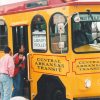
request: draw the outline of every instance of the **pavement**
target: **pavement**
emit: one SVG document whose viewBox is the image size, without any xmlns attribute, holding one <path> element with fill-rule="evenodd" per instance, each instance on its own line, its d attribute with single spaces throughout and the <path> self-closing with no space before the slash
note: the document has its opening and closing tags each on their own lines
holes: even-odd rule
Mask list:
<svg viewBox="0 0 100 100">
<path fill-rule="evenodd" d="M 30 100 L 28 99 L 23 97 L 17 96 L 10 99 L 11 100 Z M 1 93 L 0 95 L 0 100 L 1 100 Z"/>
</svg>

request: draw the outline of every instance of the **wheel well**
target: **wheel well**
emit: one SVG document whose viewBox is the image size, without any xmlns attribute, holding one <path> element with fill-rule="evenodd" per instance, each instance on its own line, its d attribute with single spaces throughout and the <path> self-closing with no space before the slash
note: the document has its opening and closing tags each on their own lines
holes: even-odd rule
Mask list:
<svg viewBox="0 0 100 100">
<path fill-rule="evenodd" d="M 66 90 L 63 84 L 60 79 L 56 76 L 50 75 L 42 75 L 38 81 L 37 84 L 37 90 L 38 94 L 36 96 L 34 100 L 52 100 L 52 96 L 54 91 L 57 90 L 58 90 L 62 91 L 63 95 L 63 97 L 67 98 L 66 97 Z"/>
</svg>

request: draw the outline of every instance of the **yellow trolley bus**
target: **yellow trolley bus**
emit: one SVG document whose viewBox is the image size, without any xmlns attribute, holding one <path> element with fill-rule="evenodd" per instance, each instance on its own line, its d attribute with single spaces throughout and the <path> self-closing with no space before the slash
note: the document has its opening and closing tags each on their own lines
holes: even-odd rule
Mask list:
<svg viewBox="0 0 100 100">
<path fill-rule="evenodd" d="M 8 45 L 12 48 L 14 55 L 17 51 L 21 44 L 23 44 L 25 48 L 25 52 L 27 57 L 27 70 L 28 80 L 30 84 L 28 86 L 30 89 L 30 100 L 76 100 L 74 99 L 81 100 L 100 100 L 99 95 L 100 97 L 100 0 L 29 0 L 24 2 L 2 6 L 0 8 L 0 56 L 2 56 L 4 47 Z"/>
</svg>

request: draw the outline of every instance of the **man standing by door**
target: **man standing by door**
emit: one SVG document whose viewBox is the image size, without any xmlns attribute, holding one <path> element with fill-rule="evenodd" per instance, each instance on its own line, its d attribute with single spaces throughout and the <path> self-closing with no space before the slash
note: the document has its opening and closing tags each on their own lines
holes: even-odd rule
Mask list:
<svg viewBox="0 0 100 100">
<path fill-rule="evenodd" d="M 12 92 L 12 79 L 14 72 L 15 65 L 14 64 L 13 57 L 11 55 L 12 53 L 10 48 L 9 47 L 5 47 L 4 51 L 5 55 L 0 59 L 0 87 L 2 87 L 1 90 L 1 100 L 10 100 L 10 99 Z"/>
</svg>

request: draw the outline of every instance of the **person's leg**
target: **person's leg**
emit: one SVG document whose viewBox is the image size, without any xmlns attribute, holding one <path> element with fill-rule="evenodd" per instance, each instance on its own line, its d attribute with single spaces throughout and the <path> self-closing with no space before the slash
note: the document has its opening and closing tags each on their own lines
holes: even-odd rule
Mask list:
<svg viewBox="0 0 100 100">
<path fill-rule="evenodd" d="M 25 77 L 24 73 L 25 75 L 25 70 L 24 69 L 20 71 L 21 79 L 21 96 L 24 96 L 24 84 L 25 86 L 24 81 L 24 75 Z"/>
<path fill-rule="evenodd" d="M 21 76 L 21 87 L 20 92 L 21 90 L 21 96 L 24 96 L 24 77 Z"/>
<path fill-rule="evenodd" d="M 12 92 L 12 77 L 11 79 L 8 75 L 4 75 L 3 79 L 4 77 L 3 81 L 3 85 L 4 95 L 3 100 L 10 100 Z"/>
<path fill-rule="evenodd" d="M 0 90 L 1 96 L 1 100 L 3 100 L 4 95 L 3 86 L 2 82 L 0 82 Z"/>
<path fill-rule="evenodd" d="M 20 82 L 21 80 L 19 72 L 13 79 L 13 83 L 14 89 L 12 95 L 12 97 L 16 96 L 20 96 L 20 87 L 21 89 L 20 85 L 21 83 Z"/>
<path fill-rule="evenodd" d="M 12 97 L 16 96 L 17 91 L 16 88 L 17 84 L 16 79 L 16 75 L 13 79 L 13 88 Z"/>
</svg>

